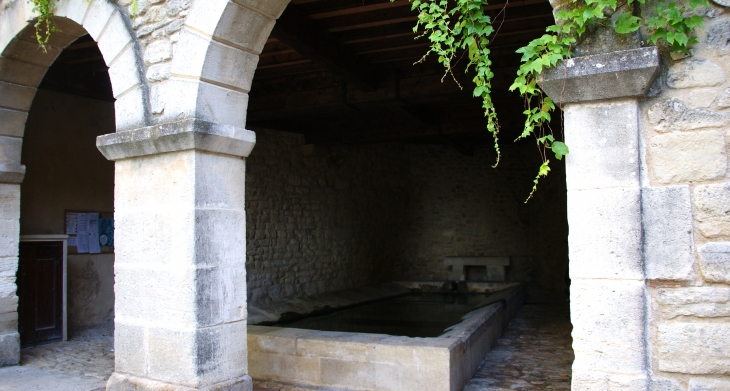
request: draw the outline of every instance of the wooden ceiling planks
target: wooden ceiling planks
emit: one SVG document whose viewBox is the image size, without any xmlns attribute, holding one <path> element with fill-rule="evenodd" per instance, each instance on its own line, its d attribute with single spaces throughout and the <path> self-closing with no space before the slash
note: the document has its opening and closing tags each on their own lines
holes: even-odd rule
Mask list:
<svg viewBox="0 0 730 391">
<path fill-rule="evenodd" d="M 318 142 L 357 142 L 400 141 L 451 143 L 456 137 L 459 143 L 470 140 L 477 143 L 490 142 L 490 136 L 484 131 L 483 114 L 478 100 L 472 98 L 468 86 L 470 76 L 463 74 L 465 60 L 459 60 L 454 74 L 465 88 L 461 89 L 450 77 L 444 78 L 443 67 L 432 57 L 414 67 L 431 45 L 425 36 L 418 39 L 413 30 L 417 17 L 407 0 L 292 0 L 263 49 L 252 87 L 248 118 L 251 125 L 304 133 L 308 139 Z M 514 120 L 523 111 L 521 97 L 507 91 L 518 65 L 520 56 L 514 50 L 543 34 L 546 27 L 554 23 L 551 6 L 547 0 L 501 0 L 485 7 L 499 33 L 491 38 L 490 48 L 495 76 L 493 81 L 495 105 L 509 118 L 502 117 L 501 126 L 519 133 L 522 120 Z M 351 123 L 346 134 L 337 131 L 344 123 Z M 296 39 L 279 33 L 278 29 L 285 30 Z"/>
</svg>

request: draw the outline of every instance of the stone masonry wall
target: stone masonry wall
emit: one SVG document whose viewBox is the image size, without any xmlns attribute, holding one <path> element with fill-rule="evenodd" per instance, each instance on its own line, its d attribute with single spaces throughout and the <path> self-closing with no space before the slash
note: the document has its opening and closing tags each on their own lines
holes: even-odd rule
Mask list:
<svg viewBox="0 0 730 391">
<path fill-rule="evenodd" d="M 494 157 L 489 146 L 478 147 L 474 156 L 464 156 L 448 146 L 430 146 L 389 144 L 328 147 L 305 145 L 302 136 L 289 133 L 258 130 L 257 145 L 247 161 L 246 197 L 247 209 L 247 262 L 249 303 L 253 304 L 299 297 L 393 280 L 445 280 L 449 275 L 442 262 L 446 256 L 512 256 L 512 265 L 508 270 L 509 280 L 531 282 L 553 290 L 564 290 L 567 264 L 564 175 L 561 165 L 555 164 L 555 175 L 543 181 L 537 196 L 526 206 L 523 201 L 529 192 L 533 170 L 531 148 L 506 148 L 500 169 L 491 169 Z"/>
<path fill-rule="evenodd" d="M 247 279 L 250 305 L 362 286 L 394 279 L 394 268 L 402 258 L 400 245 L 407 231 L 405 218 L 409 201 L 407 163 L 401 147 L 390 145 L 359 147 L 324 147 L 305 145 L 302 136 L 289 133 L 258 130 L 257 144 L 247 161 L 246 192 L 247 236 Z"/>
<path fill-rule="evenodd" d="M 700 42 L 693 50 L 692 56 L 674 61 L 666 55 L 661 75 L 652 89 L 652 97 L 642 104 L 642 125 L 644 152 L 643 190 L 646 276 L 649 281 L 649 348 L 653 390 L 730 390 L 730 171 L 728 167 L 728 150 L 730 138 L 730 11 L 715 5 L 707 14 L 705 28 L 698 33 Z"/>
<path fill-rule="evenodd" d="M 565 274 L 567 270 L 567 232 L 564 165 L 555 161 L 553 174 L 540 183 L 539 191 L 529 203 L 524 203 L 531 188 L 534 171 L 540 164 L 531 146 L 522 145 L 515 147 L 508 144 L 503 146 L 503 155 L 498 167 L 493 169 L 494 155 L 491 145 L 477 147 L 474 156 L 465 156 L 446 146 L 411 146 L 406 150 L 411 160 L 412 187 L 409 220 L 410 232 L 401 276 L 407 279 L 446 280 L 449 273 L 442 265 L 447 256 L 511 256 L 511 263 L 507 276 L 509 280 L 530 282 L 558 291 L 565 289 Z"/>
</svg>

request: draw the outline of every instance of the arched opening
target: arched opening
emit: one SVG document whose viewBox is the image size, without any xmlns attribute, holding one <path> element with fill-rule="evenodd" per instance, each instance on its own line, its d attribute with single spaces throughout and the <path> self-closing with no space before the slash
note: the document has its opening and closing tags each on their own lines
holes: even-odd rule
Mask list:
<svg viewBox="0 0 730 391">
<path fill-rule="evenodd" d="M 69 375 L 96 379 L 101 385 L 109 377 L 113 362 L 114 266 L 113 227 L 114 195 L 114 163 L 105 159 L 96 148 L 96 136 L 115 132 L 114 98 L 106 64 L 96 43 L 89 35 L 77 39 L 61 52 L 40 83 L 29 112 L 24 135 L 21 162 L 26 168 L 26 175 L 21 186 L 20 255 L 17 279 L 19 303 L 18 311 L 21 346 L 21 365 L 33 368 L 54 370 Z"/>
<path fill-rule="evenodd" d="M 334 330 L 366 334 L 353 339 L 371 341 L 376 351 L 383 343 L 369 333 L 440 338 L 447 326 L 439 325 L 437 335 L 422 335 L 415 331 L 443 314 L 436 312 L 421 318 L 410 310 L 418 304 L 407 300 L 394 318 L 380 319 L 382 311 L 373 308 L 368 316 L 331 314 L 332 308 L 349 307 L 405 293 L 390 284 L 396 280 L 415 292 L 472 290 L 524 283 L 536 328 L 526 333 L 536 334 L 540 319 L 561 324 L 560 347 L 571 351 L 560 363 L 561 372 L 568 372 L 572 355 L 566 293 L 568 287 L 567 208 L 564 162 L 553 159 L 551 176 L 541 181 L 534 199 L 524 204 L 540 162 L 533 138 L 514 143 L 524 124 L 522 98 L 508 90 L 520 60 L 514 51 L 542 33 L 554 20 L 548 1 L 496 3 L 487 10 L 500 28 L 491 45 L 494 66 L 493 97 L 500 117 L 502 160 L 496 170 L 491 168 L 496 156 L 479 101 L 471 96 L 471 78 L 462 60 L 453 72 L 462 90 L 432 57 L 415 65 L 430 45 L 425 38 L 416 41 L 412 28 L 416 19 L 408 1 L 339 2 L 294 0 L 280 17 L 264 47 L 251 88 L 246 127 L 257 132 L 257 146 L 247 160 L 246 198 L 249 323 L 253 342 L 284 335 L 264 325 L 318 330 L 289 332 L 312 346 L 294 353 L 250 343 L 250 375 L 261 382 L 275 380 L 319 386 L 344 387 L 346 378 L 376 389 L 418 389 L 418 383 L 387 383 L 410 375 L 376 375 L 393 363 L 371 362 L 349 350 L 339 335 L 319 334 Z M 321 352 L 320 369 L 286 378 L 277 368 L 302 368 Z M 333 326 L 306 320 L 291 322 L 309 312 L 335 320 Z M 439 389 L 445 375 L 419 373 L 419 382 L 434 378 L 430 389 Z M 326 338 L 337 339 L 340 354 L 320 351 L 314 345 L 331 343 Z M 407 323 L 413 333 L 396 334 L 394 325 Z M 465 364 L 470 378 L 483 355 Z M 563 132 L 558 113 L 552 129 Z M 388 327 L 377 329 L 373 325 L 382 320 Z M 524 380 L 516 378 L 506 388 Z"/>
</svg>

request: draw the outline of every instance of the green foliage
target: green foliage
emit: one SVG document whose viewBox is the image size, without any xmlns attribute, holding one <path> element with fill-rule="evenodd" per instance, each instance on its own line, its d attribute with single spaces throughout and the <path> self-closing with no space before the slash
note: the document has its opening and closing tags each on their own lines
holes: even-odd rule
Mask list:
<svg viewBox="0 0 730 391">
<path fill-rule="evenodd" d="M 58 31 L 53 20 L 53 11 L 57 0 L 27 0 L 28 2 L 33 4 L 33 12 L 37 12 L 39 15 L 37 22 L 34 26 L 36 31 L 36 38 L 38 43 L 43 50 L 46 51 L 46 45 L 48 42 L 52 33 Z M 138 8 L 138 0 L 132 0 L 132 14 L 136 16 Z"/>
<path fill-rule="evenodd" d="M 459 85 L 453 73 L 453 68 L 458 61 L 457 56 L 462 59 L 462 53 L 468 54 L 467 71 L 473 70 L 475 74 L 472 80 L 474 84 L 473 95 L 481 100 L 487 122 L 487 129 L 494 137 L 494 147 L 497 153 L 496 167 L 499 161 L 500 155 L 498 139 L 499 127 L 496 112 L 491 97 L 491 80 L 494 75 L 491 69 L 492 62 L 489 58 L 490 51 L 488 47 L 490 41 L 488 37 L 494 33 L 490 17 L 485 14 L 483 7 L 487 4 L 487 0 L 412 0 L 412 9 L 419 12 L 417 25 L 413 28 L 416 33 L 421 27 L 423 32 L 419 37 L 427 36 L 431 44 L 429 50 L 420 61 L 424 61 L 428 55 L 435 54 L 446 69 L 445 77 L 450 74 Z"/>
<path fill-rule="evenodd" d="M 570 6 L 556 13 L 557 25 L 548 26 L 545 34 L 516 51 L 522 56 L 516 79 L 508 90 L 518 92 L 523 96 L 525 104 L 525 121 L 523 130 L 517 140 L 531 136 L 535 137 L 542 163 L 534 180 L 534 186 L 526 202 L 532 197 L 536 190 L 540 178 L 547 176 L 550 171 L 548 155 L 548 150 L 559 160 L 569 153 L 569 147 L 563 142 L 558 140 L 550 125 L 556 104 L 539 89 L 537 81 L 543 71 L 572 56 L 574 46 L 591 25 L 610 25 L 609 17 L 617 11 L 618 5 L 617 0 L 572 0 Z M 446 69 L 446 74 L 452 74 L 454 59 L 469 51 L 469 68 L 476 69 L 474 96 L 481 98 L 487 119 L 487 128 L 494 136 L 499 163 L 499 149 L 497 138 L 499 127 L 491 98 L 491 62 L 489 58 L 489 38 L 494 32 L 490 18 L 483 11 L 487 0 L 411 0 L 412 8 L 419 12 L 418 21 L 413 32 L 423 29 L 422 37 L 427 35 L 432 45 L 422 60 L 431 53 L 438 55 L 438 59 Z M 680 0 L 688 3 L 680 3 L 676 0 L 655 0 L 652 14 L 643 0 L 628 0 L 627 6 L 637 12 L 621 12 L 612 22 L 614 31 L 619 34 L 629 34 L 643 27 L 651 34 L 648 41 L 656 45 L 668 46 L 672 51 L 686 53 L 697 40 L 693 33 L 694 29 L 703 25 L 703 18 L 693 12 L 700 6 L 709 6 L 708 0 Z M 641 14 L 651 14 L 647 18 Z"/>
<path fill-rule="evenodd" d="M 45 53 L 46 51 L 46 45 L 50 38 L 51 34 L 57 30 L 53 21 L 53 9 L 55 0 L 28 0 L 34 4 L 33 11 L 38 13 L 39 17 L 35 25 L 36 37 L 37 41 Z"/>
</svg>

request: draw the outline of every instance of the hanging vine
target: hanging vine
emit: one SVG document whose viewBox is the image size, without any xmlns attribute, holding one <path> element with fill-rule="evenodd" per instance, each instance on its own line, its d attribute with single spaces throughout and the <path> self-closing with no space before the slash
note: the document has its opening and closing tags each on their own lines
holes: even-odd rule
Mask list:
<svg viewBox="0 0 730 391">
<path fill-rule="evenodd" d="M 33 7 L 32 11 L 38 14 L 38 19 L 34 25 L 36 38 L 38 43 L 45 53 L 46 49 L 46 46 L 52 34 L 58 30 L 55 25 L 53 18 L 53 12 L 57 0 L 25 0 L 29 3 L 33 3 Z M 138 10 L 138 0 L 132 0 L 131 5 L 131 11 L 132 15 L 136 15 Z"/>
<path fill-rule="evenodd" d="M 550 153 L 559 160 L 569 153 L 569 148 L 551 128 L 550 124 L 556 105 L 540 88 L 537 82 L 542 71 L 556 66 L 559 62 L 572 56 L 575 45 L 591 25 L 600 24 L 608 27 L 608 17 L 617 11 L 619 0 L 572 0 L 569 9 L 559 11 L 556 15 L 557 24 L 548 27 L 545 34 L 516 51 L 522 56 L 516 79 L 508 90 L 518 92 L 524 98 L 525 120 L 523 131 L 515 141 L 532 136 L 535 138 L 542 162 L 526 202 L 534 195 L 540 179 L 550 173 Z M 432 44 L 420 62 L 432 53 L 438 55 L 438 61 L 445 66 L 445 76 L 453 74 L 454 58 L 468 51 L 469 63 L 467 69 L 476 69 L 473 94 L 481 99 L 487 121 L 487 130 L 493 135 L 497 154 L 495 166 L 499 163 L 500 153 L 497 136 L 499 127 L 491 96 L 492 63 L 489 57 L 489 38 L 495 33 L 491 19 L 484 10 L 488 0 L 409 0 L 412 4 L 412 9 L 419 12 L 418 20 L 413 32 L 423 31 L 417 38 L 427 37 Z M 633 33 L 643 27 L 650 35 L 648 39 L 651 44 L 666 46 L 672 51 L 686 53 L 698 41 L 693 34 L 694 29 L 703 25 L 703 18 L 694 12 L 700 6 L 710 7 L 707 0 L 689 0 L 685 3 L 672 0 L 656 0 L 652 9 L 642 0 L 627 0 L 628 9 L 639 8 L 637 14 L 625 11 L 618 15 L 613 24 L 614 32 L 621 34 Z"/>
</svg>

